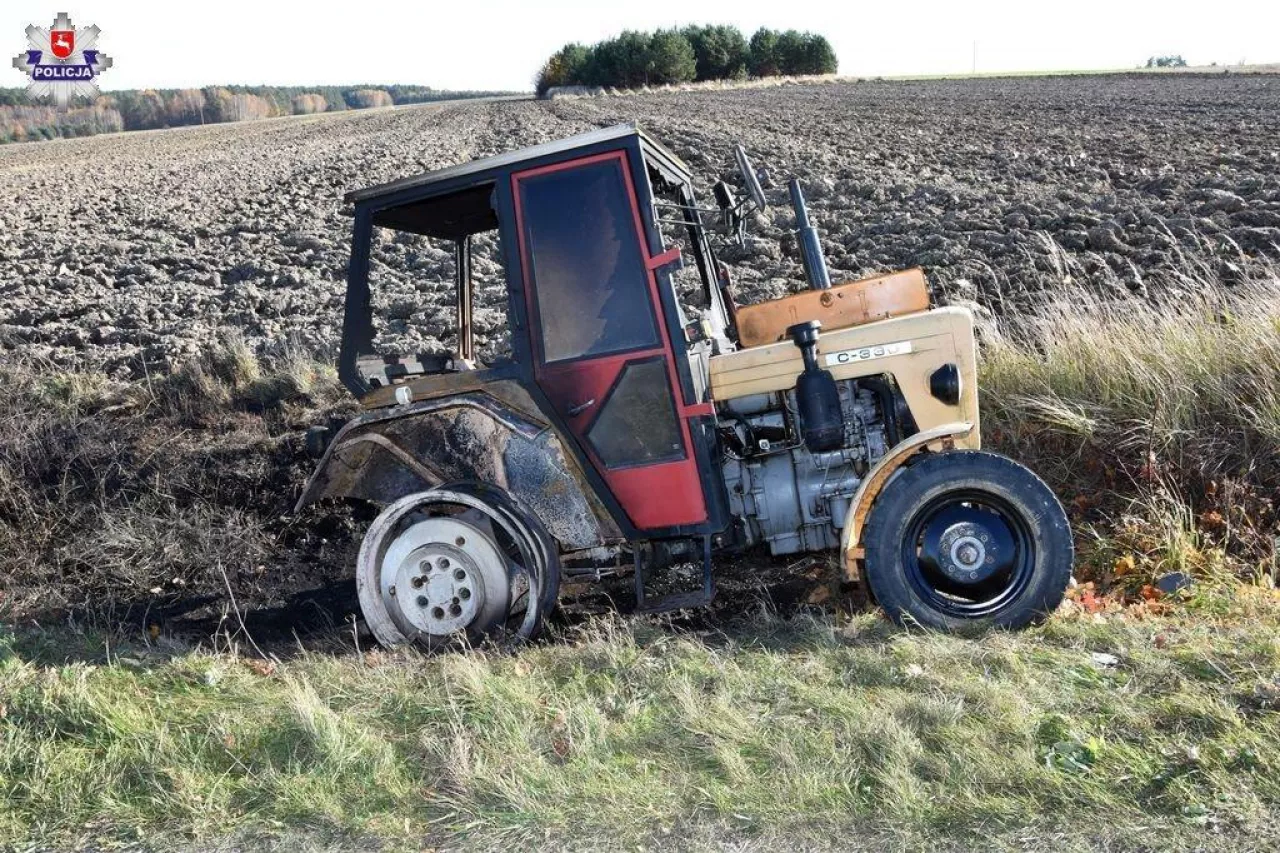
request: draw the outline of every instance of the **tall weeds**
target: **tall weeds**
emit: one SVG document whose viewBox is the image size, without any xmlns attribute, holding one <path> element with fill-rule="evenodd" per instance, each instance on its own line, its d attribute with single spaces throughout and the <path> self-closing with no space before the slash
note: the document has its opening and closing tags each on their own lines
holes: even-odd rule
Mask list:
<svg viewBox="0 0 1280 853">
<path fill-rule="evenodd" d="M 1104 298 L 1078 287 L 1045 296 L 1026 313 L 993 321 L 985 332 L 980 383 L 985 417 L 991 427 L 1016 432 L 1047 430 L 1094 442 L 1118 452 L 1152 453 L 1212 477 L 1246 477 L 1273 482 L 1280 464 L 1280 278 L 1258 280 L 1230 288 L 1210 282 L 1154 304 L 1145 300 Z"/>
<path fill-rule="evenodd" d="M 980 379 L 983 431 L 988 443 L 1030 464 L 1056 488 L 1095 547 L 1082 549 L 1084 561 L 1107 568 L 1116 557 L 1131 565 L 1135 555 L 1148 580 L 1168 571 L 1220 574 L 1224 566 L 1239 575 L 1262 574 L 1275 560 L 1278 533 L 1276 507 L 1280 497 L 1280 273 L 1264 265 L 1253 278 L 1225 285 L 1204 258 L 1189 258 L 1179 272 L 1143 298 L 1125 294 L 1114 277 L 1098 288 L 1079 276 L 1080 268 L 1062 267 L 1063 288 L 1016 294 L 1024 306 L 1017 312 L 988 317 L 983 328 Z"/>
</svg>

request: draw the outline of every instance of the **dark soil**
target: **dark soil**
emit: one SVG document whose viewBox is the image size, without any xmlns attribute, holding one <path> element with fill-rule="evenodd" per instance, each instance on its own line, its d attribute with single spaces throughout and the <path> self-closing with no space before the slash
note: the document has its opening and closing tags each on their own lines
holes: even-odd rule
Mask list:
<svg viewBox="0 0 1280 853">
<path fill-rule="evenodd" d="M 739 140 L 774 177 L 770 212 L 752 225 L 746 247 L 725 249 L 744 303 L 775 297 L 803 286 L 784 184 L 788 175 L 802 177 L 836 279 L 922 264 L 943 295 L 996 305 L 1082 274 L 1099 285 L 1142 295 L 1188 272 L 1188 256 L 1230 281 L 1257 257 L 1280 257 L 1280 76 L 1222 74 L 855 83 L 541 102 L 467 104 L 98 137 L 0 148 L 0 259 L 7 298 L 0 305 L 0 348 L 137 376 L 183 359 L 235 328 L 257 345 L 278 348 L 292 341 L 309 351 L 331 352 L 338 336 L 350 221 L 341 214 L 341 195 L 348 190 L 618 122 L 637 121 L 695 168 L 703 195 L 717 178 L 735 180 L 729 146 Z M 429 345 L 449 327 L 444 253 L 412 240 L 380 243 L 373 272 L 394 327 L 417 326 Z M 485 260 L 477 321 L 483 345 L 496 346 L 505 333 L 502 290 Z"/>
</svg>

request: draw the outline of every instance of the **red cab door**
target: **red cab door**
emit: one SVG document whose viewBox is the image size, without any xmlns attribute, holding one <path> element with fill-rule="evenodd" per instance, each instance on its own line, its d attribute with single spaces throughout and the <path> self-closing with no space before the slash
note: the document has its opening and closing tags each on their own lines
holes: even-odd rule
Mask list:
<svg viewBox="0 0 1280 853">
<path fill-rule="evenodd" d="M 709 412 L 709 405 L 686 405 L 681 395 L 673 345 L 679 339 L 666 325 L 659 298 L 656 270 L 672 258 L 649 256 L 626 151 L 617 151 L 514 173 L 512 179 L 534 361 L 535 379 L 635 528 L 644 531 L 704 523 L 708 516 L 688 418 Z"/>
</svg>

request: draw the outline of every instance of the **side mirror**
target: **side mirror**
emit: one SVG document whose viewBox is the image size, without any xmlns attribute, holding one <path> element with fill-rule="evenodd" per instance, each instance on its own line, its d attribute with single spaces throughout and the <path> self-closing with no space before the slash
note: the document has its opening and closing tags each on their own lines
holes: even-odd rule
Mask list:
<svg viewBox="0 0 1280 853">
<path fill-rule="evenodd" d="M 734 150 L 735 158 L 749 195 L 760 212 L 766 211 L 768 207 L 764 194 L 759 175 L 753 167 L 742 145 L 736 144 Z"/>
</svg>

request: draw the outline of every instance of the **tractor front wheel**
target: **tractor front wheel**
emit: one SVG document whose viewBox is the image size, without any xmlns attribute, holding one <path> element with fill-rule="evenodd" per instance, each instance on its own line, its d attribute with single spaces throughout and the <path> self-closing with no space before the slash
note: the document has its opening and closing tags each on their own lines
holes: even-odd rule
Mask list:
<svg viewBox="0 0 1280 853">
<path fill-rule="evenodd" d="M 981 451 L 955 451 L 921 456 L 892 479 L 873 506 L 864 531 L 866 580 L 877 600 L 893 620 L 947 631 L 970 632 L 992 627 L 1016 628 L 1040 621 L 1060 604 L 1073 568 L 1073 543 L 1066 514 L 1053 492 L 1032 471 L 1005 457 Z"/>
</svg>

